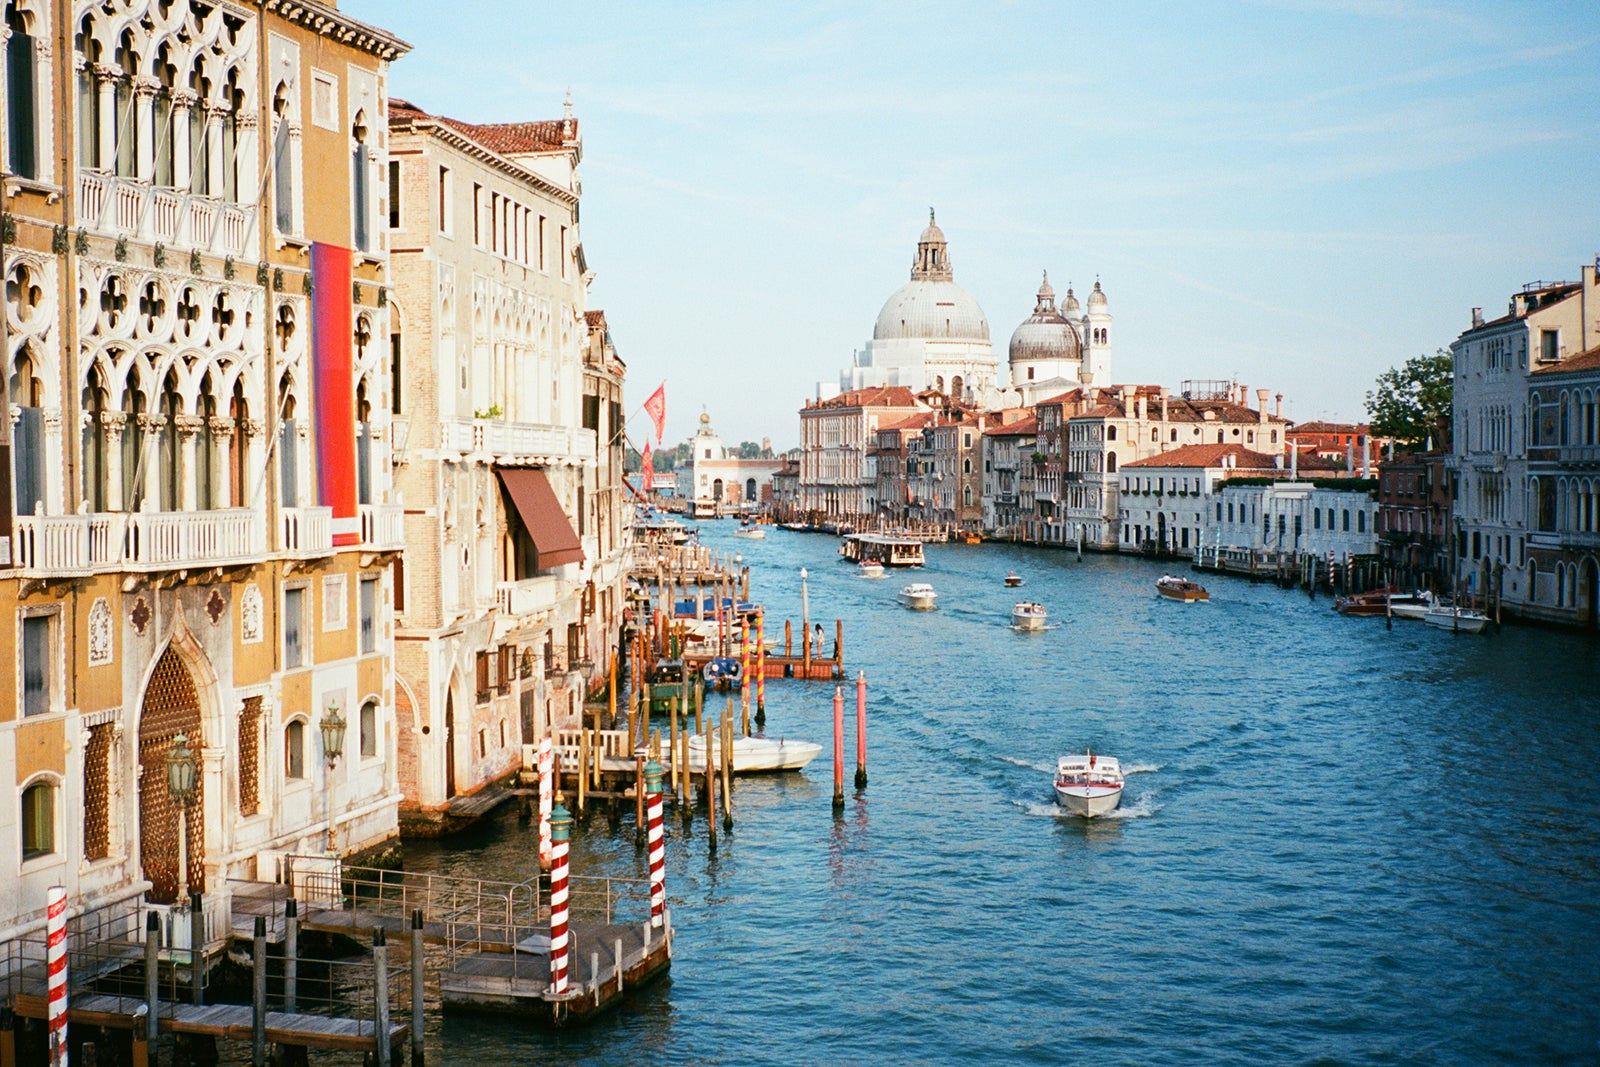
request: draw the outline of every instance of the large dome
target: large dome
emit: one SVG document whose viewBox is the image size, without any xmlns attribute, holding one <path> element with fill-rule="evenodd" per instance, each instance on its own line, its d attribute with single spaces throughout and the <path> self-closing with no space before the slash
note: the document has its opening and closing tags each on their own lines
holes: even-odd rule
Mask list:
<svg viewBox="0 0 1600 1067">
<path fill-rule="evenodd" d="M 1014 365 L 1020 362 L 1047 360 L 1081 360 L 1081 343 L 1077 333 L 1069 321 L 1054 305 L 1054 293 L 1046 276 L 1038 292 L 1035 311 L 1013 332 L 1009 346 L 1009 360 Z"/>
<path fill-rule="evenodd" d="M 977 301 L 957 284 L 949 280 L 915 279 L 904 285 L 888 298 L 878 316 L 873 334 L 874 340 L 905 339 L 952 339 L 988 341 L 990 336 L 987 321 Z"/>
</svg>

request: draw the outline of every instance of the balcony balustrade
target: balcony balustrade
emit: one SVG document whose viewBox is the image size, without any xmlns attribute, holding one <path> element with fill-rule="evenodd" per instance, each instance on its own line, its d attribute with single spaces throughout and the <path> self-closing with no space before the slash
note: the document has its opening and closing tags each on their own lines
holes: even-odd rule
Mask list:
<svg viewBox="0 0 1600 1067">
<path fill-rule="evenodd" d="M 256 258 L 256 234 L 251 222 L 256 206 L 235 204 L 166 187 L 152 187 L 147 181 L 81 169 L 78 173 L 78 223 L 89 231 L 112 236 L 173 245 L 244 258 Z"/>
<path fill-rule="evenodd" d="M 361 544 L 367 548 L 379 550 L 397 550 L 404 546 L 404 510 L 402 504 L 371 504 L 359 506 L 361 530 Z"/>
<path fill-rule="evenodd" d="M 89 569 L 89 529 L 85 516 L 18 516 L 15 521 L 12 542 L 12 565 L 22 571 L 57 574 L 87 573 Z"/>
<path fill-rule="evenodd" d="M 554 425 L 504 421 L 496 419 L 454 419 L 442 421 L 442 448 L 446 451 L 487 454 L 497 460 L 513 457 L 552 456 L 594 458 L 595 443 L 589 435 L 576 433 L 573 428 Z"/>
<path fill-rule="evenodd" d="M 529 579 L 498 583 L 496 591 L 498 608 L 502 614 L 513 616 L 527 616 L 552 610 L 556 607 L 561 581 L 554 575 L 540 575 Z"/>
<path fill-rule="evenodd" d="M 287 555 L 303 558 L 310 558 L 332 554 L 332 507 L 281 508 L 279 515 L 279 550 Z"/>
</svg>

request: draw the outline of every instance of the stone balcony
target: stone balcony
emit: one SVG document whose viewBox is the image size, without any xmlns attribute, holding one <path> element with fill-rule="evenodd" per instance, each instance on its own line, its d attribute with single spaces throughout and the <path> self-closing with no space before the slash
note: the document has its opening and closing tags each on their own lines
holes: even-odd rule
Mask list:
<svg viewBox="0 0 1600 1067">
<path fill-rule="evenodd" d="M 526 617 L 554 611 L 561 591 L 561 581 L 553 574 L 515 581 L 499 583 L 496 588 L 497 605 L 503 616 Z"/>
<path fill-rule="evenodd" d="M 258 258 L 256 227 L 252 224 L 258 206 L 232 203 L 171 188 L 150 185 L 148 181 L 82 169 L 78 173 L 78 224 L 90 232 L 252 260 Z"/>
<path fill-rule="evenodd" d="M 536 462 L 552 459 L 572 459 L 591 460 L 595 458 L 595 444 L 592 434 L 578 432 L 577 428 L 546 424 L 514 422 L 497 419 L 443 419 L 440 426 L 440 447 L 442 451 L 485 455 L 497 462 Z"/>
<path fill-rule="evenodd" d="M 253 562 L 264 555 L 267 547 L 263 517 L 252 509 L 238 508 L 195 512 L 102 513 L 68 516 L 18 516 L 12 541 L 13 567 L 28 573 L 58 576 L 104 571 L 146 571 Z"/>
<path fill-rule="evenodd" d="M 306 507 L 302 508 L 282 508 L 279 513 L 279 537 L 278 550 L 287 556 L 298 558 L 313 558 L 332 554 L 332 507 Z"/>
<path fill-rule="evenodd" d="M 365 548 L 380 551 L 398 550 L 404 547 L 404 510 L 401 504 L 367 504 L 359 506 L 361 533 L 361 545 Z"/>
</svg>

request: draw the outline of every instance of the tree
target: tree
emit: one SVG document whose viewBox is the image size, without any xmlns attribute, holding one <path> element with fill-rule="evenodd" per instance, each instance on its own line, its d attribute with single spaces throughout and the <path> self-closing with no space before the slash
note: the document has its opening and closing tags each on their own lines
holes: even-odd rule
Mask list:
<svg viewBox="0 0 1600 1067">
<path fill-rule="evenodd" d="M 1452 407 L 1453 368 L 1451 354 L 1441 348 L 1433 355 L 1420 355 L 1379 375 L 1375 390 L 1367 393 L 1366 406 L 1373 435 L 1393 437 L 1398 444 L 1413 449 L 1423 447 L 1429 438 L 1448 436 Z"/>
</svg>

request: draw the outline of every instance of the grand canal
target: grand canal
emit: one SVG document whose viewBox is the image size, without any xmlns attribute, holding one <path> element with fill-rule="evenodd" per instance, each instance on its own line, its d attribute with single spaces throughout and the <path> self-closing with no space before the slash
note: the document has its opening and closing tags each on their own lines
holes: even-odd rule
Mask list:
<svg viewBox="0 0 1600 1067">
<path fill-rule="evenodd" d="M 429 1062 L 784 1064 L 987 1063 L 1595 1063 L 1600 1031 L 1600 812 L 1595 769 L 1600 758 L 1599 642 L 1583 636 L 1520 628 L 1481 638 L 1334 616 L 1326 599 L 1212 578 L 1213 602 L 1185 608 L 1152 595 L 1158 564 L 998 546 L 932 546 L 922 577 L 939 589 L 939 611 L 918 615 L 895 605 L 903 574 L 868 582 L 836 560 L 834 538 L 775 530 L 764 543 L 730 538 L 731 524 L 706 523 L 705 543 L 743 553 L 770 618 L 800 618 L 799 568 L 807 567 L 812 621 L 844 619 L 847 665 L 870 679 L 870 785 L 833 818 L 829 752 L 832 686 L 785 681 L 768 688 L 768 732 L 825 742 L 824 755 L 804 774 L 739 783 L 735 827 L 710 858 L 703 823 L 668 818 L 668 888 L 678 934 L 671 977 L 589 1028 L 552 1036 L 500 1021 L 434 1017 Z M 1120 813 L 1090 823 L 1056 814 L 1048 781 L 1056 754 L 1091 746 L 1134 769 Z M 449 846 L 407 845 L 408 866 L 519 880 L 531 872 L 530 832 L 511 813 Z M 642 876 L 629 818 L 615 835 L 597 818 L 577 835 L 575 870 Z M 1031 636 L 1008 629 L 1010 568 L 1052 612 L 1053 628 Z"/>
</svg>

